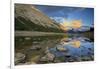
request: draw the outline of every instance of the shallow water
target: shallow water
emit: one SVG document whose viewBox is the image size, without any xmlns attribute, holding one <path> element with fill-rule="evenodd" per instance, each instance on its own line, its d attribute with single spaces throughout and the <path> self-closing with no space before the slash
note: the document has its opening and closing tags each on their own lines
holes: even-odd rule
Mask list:
<svg viewBox="0 0 100 69">
<path fill-rule="evenodd" d="M 57 36 L 44 36 L 40 37 L 41 36 L 37 37 L 15 37 L 15 61 L 16 59 L 15 63 L 16 65 L 31 64 L 39 64 L 52 63 L 67 62 L 75 62 L 86 61 L 90 61 L 94 60 L 94 42 L 88 38 L 81 36 L 73 36 L 69 37 Z M 16 54 L 20 53 L 21 53 L 21 54 L 16 57 Z M 24 58 L 22 59 L 20 59 L 20 56 Z M 22 54 L 24 55 L 24 57 L 21 55 Z"/>
</svg>

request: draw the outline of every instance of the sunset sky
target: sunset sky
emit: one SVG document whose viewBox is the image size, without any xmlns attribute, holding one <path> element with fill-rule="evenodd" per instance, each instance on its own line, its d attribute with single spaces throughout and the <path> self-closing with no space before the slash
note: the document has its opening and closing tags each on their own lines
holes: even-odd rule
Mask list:
<svg viewBox="0 0 100 69">
<path fill-rule="evenodd" d="M 51 6 L 39 5 L 35 5 L 37 9 L 38 9 L 43 12 L 43 13 L 47 15 L 51 18 L 55 20 L 59 23 L 68 23 L 66 24 L 71 25 L 69 24 L 73 22 L 71 21 L 80 20 L 82 21 L 82 25 L 87 26 L 92 26 L 92 25 L 94 22 L 94 9 L 92 8 L 84 8 L 80 7 L 82 8 L 78 7 L 66 7 L 62 6 L 64 7 L 58 6 L 59 7 L 55 6 Z"/>
</svg>

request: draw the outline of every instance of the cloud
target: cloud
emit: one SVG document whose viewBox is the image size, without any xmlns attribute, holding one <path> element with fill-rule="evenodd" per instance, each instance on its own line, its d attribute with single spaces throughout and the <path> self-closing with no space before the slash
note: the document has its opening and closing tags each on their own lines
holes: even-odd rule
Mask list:
<svg viewBox="0 0 100 69">
<path fill-rule="evenodd" d="M 64 17 L 50 17 L 50 18 L 55 20 L 56 22 L 61 23 L 64 21 Z"/>
<path fill-rule="evenodd" d="M 35 7 L 48 16 L 54 18 L 54 20 L 61 23 L 62 22 L 63 22 L 64 17 L 67 21 L 78 20 L 82 19 L 83 23 L 83 24 L 88 25 L 93 24 L 94 20 L 94 9 L 92 8 L 76 7 L 72 7 L 62 6 L 54 6 L 40 5 L 35 5 Z"/>
<path fill-rule="evenodd" d="M 70 14 L 74 12 L 78 12 L 84 10 L 85 8 L 74 7 L 70 7 L 60 6 L 50 6 L 40 5 L 36 5 L 36 7 L 44 13 L 51 17 L 66 17 L 67 18 L 69 14 Z"/>
</svg>

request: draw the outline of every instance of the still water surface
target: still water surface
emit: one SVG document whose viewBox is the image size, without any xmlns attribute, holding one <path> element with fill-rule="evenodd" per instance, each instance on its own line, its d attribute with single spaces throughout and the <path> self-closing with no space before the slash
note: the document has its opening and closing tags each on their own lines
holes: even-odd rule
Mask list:
<svg viewBox="0 0 100 69">
<path fill-rule="evenodd" d="M 66 37 L 58 36 L 41 36 L 37 37 L 15 37 L 15 64 L 17 65 L 34 64 L 38 64 L 53 63 L 68 62 L 75 62 L 86 61 L 90 61 L 94 60 L 94 42 L 88 38 L 81 36 L 70 36 Z"/>
</svg>

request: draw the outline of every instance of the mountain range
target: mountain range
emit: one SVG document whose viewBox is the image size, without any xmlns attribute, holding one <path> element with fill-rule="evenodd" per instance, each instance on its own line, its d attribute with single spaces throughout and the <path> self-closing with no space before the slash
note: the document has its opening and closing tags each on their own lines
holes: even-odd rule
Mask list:
<svg viewBox="0 0 100 69">
<path fill-rule="evenodd" d="M 36 8 L 34 5 L 24 4 L 15 4 L 15 32 L 16 30 L 19 31 L 34 31 L 49 32 L 63 32 L 63 31 L 60 27 L 58 23 L 55 23 L 57 22 L 51 19 L 49 18 L 51 17 L 49 17 Z"/>
</svg>

